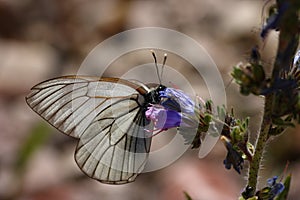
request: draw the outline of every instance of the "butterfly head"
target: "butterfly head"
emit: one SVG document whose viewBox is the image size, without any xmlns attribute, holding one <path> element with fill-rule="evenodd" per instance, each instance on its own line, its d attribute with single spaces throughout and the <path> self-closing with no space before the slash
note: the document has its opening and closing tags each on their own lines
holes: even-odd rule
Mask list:
<svg viewBox="0 0 300 200">
<path fill-rule="evenodd" d="M 167 87 L 163 85 L 159 85 L 159 86 L 152 90 L 148 93 L 145 96 L 145 97 L 147 104 L 159 104 L 161 100 L 161 96 L 160 92 L 165 90 Z"/>
<path fill-rule="evenodd" d="M 193 100 L 181 90 L 166 87 L 160 84 L 157 88 L 148 93 L 152 99 L 152 103 L 148 103 L 147 108 L 145 111 L 145 115 L 147 119 L 152 121 L 154 126 L 152 131 L 153 135 L 155 135 L 161 132 L 169 129 L 178 127 L 196 129 L 198 126 L 198 120 L 199 122 L 197 111 L 194 111 L 198 108 Z"/>
</svg>

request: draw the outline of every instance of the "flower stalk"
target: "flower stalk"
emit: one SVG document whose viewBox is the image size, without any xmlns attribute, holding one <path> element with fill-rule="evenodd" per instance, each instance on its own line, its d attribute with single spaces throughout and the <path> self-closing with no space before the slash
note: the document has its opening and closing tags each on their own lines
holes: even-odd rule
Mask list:
<svg viewBox="0 0 300 200">
<path fill-rule="evenodd" d="M 277 8 L 288 5 L 288 7 L 284 14 L 282 14 L 282 18 L 278 25 L 280 32 L 279 39 L 279 43 L 276 57 L 272 73 L 271 81 L 271 85 L 275 83 L 279 79 L 281 74 L 287 72 L 292 65 L 293 58 L 297 49 L 299 40 L 299 25 L 300 21 L 298 16 L 300 8 L 300 2 L 293 0 L 277 0 Z M 248 196 L 253 196 L 256 190 L 258 179 L 259 171 L 263 154 L 264 149 L 269 138 L 273 123 L 272 120 L 274 104 L 276 96 L 273 92 L 269 94 L 265 95 L 264 112 L 263 120 L 261 126 L 260 132 L 257 138 L 253 159 L 250 163 L 249 171 L 247 188 L 251 188 L 251 195 Z"/>
<path fill-rule="evenodd" d="M 262 122 L 260 132 L 256 142 L 255 148 L 255 152 L 251 162 L 250 163 L 248 179 L 248 187 L 252 187 L 253 193 L 256 191 L 257 181 L 258 181 L 259 169 L 261 164 L 261 160 L 263 155 L 263 152 L 269 137 L 269 132 L 272 124 L 271 115 L 271 107 L 273 98 L 272 96 L 274 95 L 269 95 L 265 97 L 265 104 L 263 121 Z"/>
</svg>

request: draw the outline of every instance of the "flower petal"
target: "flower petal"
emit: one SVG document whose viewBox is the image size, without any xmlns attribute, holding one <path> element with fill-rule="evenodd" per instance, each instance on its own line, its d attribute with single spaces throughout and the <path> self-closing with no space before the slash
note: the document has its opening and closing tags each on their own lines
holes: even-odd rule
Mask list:
<svg viewBox="0 0 300 200">
<path fill-rule="evenodd" d="M 166 130 L 170 128 L 176 127 L 180 126 L 181 118 L 181 114 L 176 111 L 171 110 L 167 110 L 162 107 L 154 106 L 150 106 L 152 107 L 148 107 L 148 109 L 145 113 L 146 117 L 154 122 L 154 127 L 155 129 Z"/>
<path fill-rule="evenodd" d="M 180 107 L 176 109 L 182 111 L 180 112 L 189 113 L 193 113 L 194 111 L 195 104 L 193 100 L 187 95 L 182 91 L 177 89 L 171 88 L 167 88 L 163 91 L 160 91 L 160 97 L 165 98 L 166 98 L 169 100 L 169 104 L 165 103 L 165 106 L 169 105 L 168 109 L 169 108 L 172 109 L 172 107 L 176 107 L 180 106 Z M 173 104 L 170 103 L 174 102 L 173 103 Z"/>
</svg>

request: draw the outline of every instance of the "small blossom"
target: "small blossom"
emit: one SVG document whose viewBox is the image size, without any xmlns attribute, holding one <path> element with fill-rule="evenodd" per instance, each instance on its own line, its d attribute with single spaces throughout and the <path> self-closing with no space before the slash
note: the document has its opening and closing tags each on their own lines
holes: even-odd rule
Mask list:
<svg viewBox="0 0 300 200">
<path fill-rule="evenodd" d="M 172 109 L 176 108 L 183 113 L 194 113 L 195 105 L 194 101 L 187 95 L 182 91 L 177 89 L 171 88 L 167 88 L 163 91 L 160 91 L 160 97 L 162 98 L 166 98 L 167 100 L 161 104 L 167 108 Z"/>
<path fill-rule="evenodd" d="M 267 187 L 265 187 L 256 193 L 256 195 L 259 199 L 266 200 L 274 200 L 274 198 L 278 196 L 278 195 L 284 191 L 284 184 L 280 182 L 278 184 L 277 182 L 278 176 L 275 176 L 267 180 Z"/>
<path fill-rule="evenodd" d="M 160 96 L 161 100 L 160 104 L 152 105 L 149 107 L 145 113 L 146 117 L 154 123 L 154 131 L 158 131 L 155 134 L 168 129 L 176 127 L 189 128 L 198 128 L 198 119 L 195 110 L 196 110 L 194 101 L 187 95 L 180 90 L 175 89 L 171 88 L 167 88 L 163 91 L 160 91 Z"/>
<path fill-rule="evenodd" d="M 147 108 L 149 109 L 145 112 L 146 118 L 154 122 L 154 130 L 159 130 L 159 132 L 164 131 L 171 128 L 178 127 L 189 128 L 193 128 L 197 127 L 197 123 L 196 119 L 195 119 L 189 115 L 172 110 L 168 110 L 163 107 L 155 106 L 156 105 Z"/>
<path fill-rule="evenodd" d="M 278 178 L 278 176 L 275 176 L 267 180 L 267 183 L 270 188 L 271 188 L 270 192 L 271 196 L 272 199 L 281 193 L 284 189 L 284 185 L 280 182 L 278 183 L 276 182 Z"/>
<path fill-rule="evenodd" d="M 244 168 L 243 167 L 244 160 L 240 154 L 240 153 L 235 150 L 230 142 L 226 137 L 222 136 L 221 138 L 225 145 L 228 152 L 227 153 L 226 159 L 223 161 L 223 165 L 224 163 L 226 169 L 231 169 L 232 166 L 240 175 L 240 171 Z"/>
<path fill-rule="evenodd" d="M 167 110 L 163 107 L 155 106 L 150 106 L 152 107 L 148 107 L 148 109 L 145 113 L 146 117 L 155 123 L 154 124 L 155 129 L 164 130 L 166 130 L 170 128 L 177 127 L 179 126 L 181 121 L 181 117 L 180 113 L 177 112 L 172 110 Z"/>
<path fill-rule="evenodd" d="M 276 184 L 276 180 L 278 179 L 278 176 L 274 176 L 274 177 L 267 179 L 267 184 L 270 188 L 271 187 Z"/>
</svg>

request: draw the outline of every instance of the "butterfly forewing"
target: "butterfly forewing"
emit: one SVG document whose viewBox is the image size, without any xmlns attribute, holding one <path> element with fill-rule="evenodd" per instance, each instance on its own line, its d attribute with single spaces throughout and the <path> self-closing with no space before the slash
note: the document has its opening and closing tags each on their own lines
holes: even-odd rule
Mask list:
<svg viewBox="0 0 300 200">
<path fill-rule="evenodd" d="M 112 78 L 105 78 L 68 76 L 46 81 L 39 84 L 33 87 L 31 93 L 27 96 L 26 100 L 29 106 L 36 112 L 52 125 L 64 133 L 73 137 L 80 138 L 76 149 L 75 158 L 78 165 L 84 173 L 93 178 L 106 183 L 120 184 L 130 182 L 134 180 L 138 173 L 142 171 L 147 160 L 148 154 L 150 150 L 151 138 L 147 136 L 146 127 L 149 123 L 144 114 L 145 104 L 144 96 L 150 89 L 135 83 L 120 79 Z"/>
</svg>

